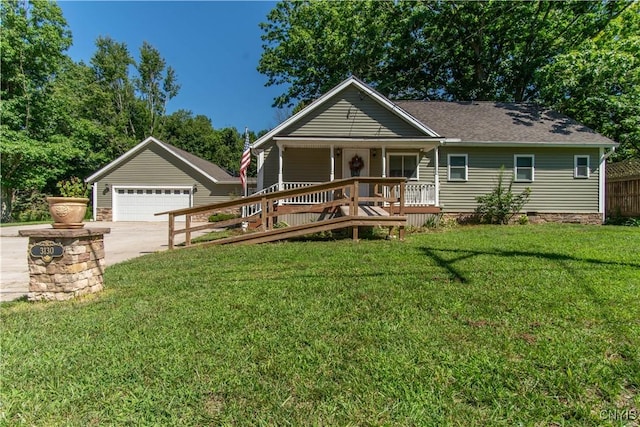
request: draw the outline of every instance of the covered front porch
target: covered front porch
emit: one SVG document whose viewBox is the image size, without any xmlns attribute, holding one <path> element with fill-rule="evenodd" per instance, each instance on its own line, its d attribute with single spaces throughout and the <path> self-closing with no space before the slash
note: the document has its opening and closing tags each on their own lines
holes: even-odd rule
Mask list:
<svg viewBox="0 0 640 427">
<path fill-rule="evenodd" d="M 407 207 L 439 207 L 439 198 L 438 153 L 440 141 L 429 138 L 400 139 L 394 138 L 377 139 L 367 138 L 308 138 L 274 137 L 275 142 L 268 151 L 257 151 L 258 165 L 258 193 L 268 193 L 299 188 L 310 185 L 342 179 L 359 177 L 394 178 L 403 177 L 407 179 L 405 190 L 405 203 Z M 305 196 L 287 200 L 286 204 L 313 204 L 324 203 L 330 200 L 331 194 L 319 195 L 314 193 L 313 197 Z M 366 197 L 373 195 L 373 188 L 363 184 L 360 188 L 361 196 Z M 276 169 L 277 174 L 269 174 L 264 171 Z"/>
</svg>

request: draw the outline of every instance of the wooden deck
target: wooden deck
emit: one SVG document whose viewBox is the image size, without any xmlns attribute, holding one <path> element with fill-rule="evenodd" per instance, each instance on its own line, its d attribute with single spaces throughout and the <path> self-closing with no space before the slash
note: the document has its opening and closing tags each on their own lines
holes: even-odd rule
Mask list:
<svg viewBox="0 0 640 427">
<path fill-rule="evenodd" d="M 174 240 L 176 235 L 185 233 L 185 246 L 192 246 L 191 234 L 196 231 L 247 224 L 251 222 L 257 224 L 259 229 L 239 235 L 198 244 L 199 245 L 244 244 L 254 244 L 286 239 L 321 232 L 351 227 L 354 240 L 358 240 L 358 231 L 360 226 L 375 226 L 388 227 L 390 233 L 397 228 L 400 239 L 404 239 L 404 231 L 407 224 L 404 202 L 405 178 L 378 178 L 360 177 L 341 180 L 294 189 L 264 194 L 257 194 L 237 200 L 209 205 L 160 213 L 155 215 L 167 214 L 169 218 L 169 249 L 174 249 Z M 288 207 L 287 211 L 301 213 L 311 209 L 316 212 L 320 209 L 335 211 L 336 215 L 305 224 L 280 228 L 273 227 L 282 207 L 289 200 L 296 197 L 312 195 L 316 193 L 331 194 L 330 201 L 309 206 Z M 192 217 L 231 211 L 240 212 L 249 212 L 251 214 L 221 222 L 207 224 L 191 227 Z M 359 197 L 359 187 L 361 183 L 371 187 L 374 195 L 370 197 Z M 176 229 L 176 219 L 180 216 L 186 216 L 184 229 Z"/>
</svg>

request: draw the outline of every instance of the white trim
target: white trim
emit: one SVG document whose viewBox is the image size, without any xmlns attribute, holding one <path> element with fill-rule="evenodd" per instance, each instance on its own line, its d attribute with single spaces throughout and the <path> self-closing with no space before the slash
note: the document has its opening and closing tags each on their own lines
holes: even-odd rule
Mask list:
<svg viewBox="0 0 640 427">
<path fill-rule="evenodd" d="M 586 179 L 590 178 L 590 155 L 574 155 L 574 179 Z M 584 158 L 588 159 L 587 160 L 586 169 L 586 175 L 579 175 L 578 172 L 578 159 L 582 159 Z"/>
<path fill-rule="evenodd" d="M 381 148 L 382 154 L 381 152 L 382 159 L 381 157 L 382 163 L 382 169 L 381 174 L 383 178 L 386 178 L 387 174 L 387 170 L 386 151 L 387 147 L 386 146 L 382 146 Z"/>
<path fill-rule="evenodd" d="M 605 183 L 606 171 L 606 160 L 608 156 L 604 151 L 604 148 L 600 148 L 599 153 L 600 162 L 599 166 L 598 177 L 599 184 L 598 185 L 599 189 L 598 206 L 599 211 L 602 215 L 602 219 L 603 223 L 606 219 L 605 204 L 605 191 L 606 187 Z M 613 150 L 609 154 L 613 153 Z"/>
<path fill-rule="evenodd" d="M 541 141 L 537 142 L 497 141 L 462 141 L 459 139 L 456 141 L 450 139 L 442 141 L 446 144 L 457 147 L 546 147 L 569 148 L 592 148 L 605 147 L 607 148 L 616 147 L 620 144 L 608 142 L 577 142 L 573 143 L 565 142 L 545 142 Z"/>
<path fill-rule="evenodd" d="M 535 154 L 514 154 L 513 171 L 513 182 L 520 182 L 524 183 L 529 182 L 535 182 Z M 517 173 L 518 169 L 517 162 L 518 158 L 531 158 L 531 179 L 517 179 Z M 524 169 L 529 169 L 527 168 L 521 168 Z"/>
<path fill-rule="evenodd" d="M 370 146 L 380 147 L 385 144 L 405 143 L 410 144 L 440 143 L 442 139 L 440 138 L 418 138 L 414 137 L 404 138 L 377 138 L 355 137 L 324 137 L 320 136 L 316 137 L 286 136 L 275 136 L 272 140 L 285 142 L 289 145 L 297 143 L 301 144 L 316 143 L 323 143 L 327 145 L 338 143 L 341 144 L 360 144 Z"/>
<path fill-rule="evenodd" d="M 252 148 L 256 149 L 271 139 L 277 134 L 291 125 L 315 111 L 329 99 L 348 87 L 353 86 L 359 90 L 364 92 L 380 104 L 395 114 L 400 118 L 412 125 L 429 136 L 436 138 L 440 137 L 437 133 L 425 125 L 385 97 L 372 89 L 364 83 L 354 77 L 350 77 L 323 95 L 299 112 L 286 120 L 269 132 L 257 140 L 252 144 Z"/>
<path fill-rule="evenodd" d="M 387 162 L 389 165 L 391 164 L 390 157 L 394 156 L 398 156 L 415 157 L 416 159 L 416 177 L 414 178 L 407 178 L 409 182 L 410 181 L 419 181 L 419 175 L 420 155 L 419 153 L 411 152 L 393 152 L 385 154 L 387 158 Z M 404 169 L 404 160 L 403 163 L 403 173 L 405 172 Z"/>
<path fill-rule="evenodd" d="M 278 156 L 279 161 L 278 166 L 278 190 L 283 190 L 283 154 L 284 148 L 281 144 L 277 144 L 279 157 Z"/>
<path fill-rule="evenodd" d="M 330 145 L 330 181 L 334 181 L 335 179 L 335 154 L 334 145 Z"/>
<path fill-rule="evenodd" d="M 98 190 L 97 185 L 98 187 L 98 182 L 94 182 L 92 185 L 92 198 L 93 196 L 92 205 L 92 211 L 93 221 L 97 221 L 97 208 Z"/>
<path fill-rule="evenodd" d="M 464 182 L 468 181 L 469 176 L 468 163 L 468 154 L 464 153 L 461 154 L 451 153 L 447 155 L 447 181 L 456 182 Z M 451 157 L 465 157 L 465 166 L 464 164 L 465 172 L 465 176 L 463 180 L 458 178 L 452 179 L 451 174 Z M 458 168 L 461 166 L 456 166 L 454 167 Z"/>
<path fill-rule="evenodd" d="M 85 179 L 85 182 L 93 182 L 99 180 L 100 177 L 118 166 L 125 161 L 141 152 L 147 145 L 154 143 L 176 158 L 180 160 L 213 182 L 218 183 L 219 181 L 169 148 L 162 142 L 153 137 L 149 137 L 131 149 L 101 169 Z"/>
<path fill-rule="evenodd" d="M 435 147 L 434 154 L 434 173 L 435 195 L 435 206 L 439 206 L 439 193 L 440 189 L 439 174 L 439 147 Z"/>
</svg>

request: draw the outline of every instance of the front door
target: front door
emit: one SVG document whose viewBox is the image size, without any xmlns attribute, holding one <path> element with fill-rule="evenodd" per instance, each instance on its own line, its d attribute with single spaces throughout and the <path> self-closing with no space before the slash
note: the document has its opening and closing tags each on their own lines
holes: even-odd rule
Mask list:
<svg viewBox="0 0 640 427">
<path fill-rule="evenodd" d="M 359 176 L 368 177 L 370 173 L 370 154 L 369 149 L 343 149 L 342 154 L 343 163 L 342 168 L 342 177 L 345 178 L 357 177 Z M 368 184 L 359 184 L 359 197 L 369 197 L 369 188 Z"/>
</svg>

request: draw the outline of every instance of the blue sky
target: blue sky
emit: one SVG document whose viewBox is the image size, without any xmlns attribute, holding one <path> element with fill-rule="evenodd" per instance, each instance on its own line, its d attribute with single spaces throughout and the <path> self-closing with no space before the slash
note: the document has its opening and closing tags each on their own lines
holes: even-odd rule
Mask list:
<svg viewBox="0 0 640 427">
<path fill-rule="evenodd" d="M 109 36 L 116 41 L 126 43 L 132 56 L 137 60 L 143 41 L 149 42 L 176 71 L 181 88 L 179 94 L 168 103 L 168 113 L 181 109 L 208 116 L 212 121 L 214 128 L 235 127 L 242 132 L 246 126 L 256 132 L 277 126 L 276 109 L 272 108 L 273 98 L 284 91 L 283 87 L 264 87 L 267 78 L 256 70 L 262 51 L 261 31 L 258 24 L 266 21 L 266 16 L 276 3 L 263 1 L 137 1 L 59 1 L 59 5 L 73 35 L 73 45 L 67 53 L 77 62 L 82 61 L 88 64 L 95 51 L 95 41 L 98 36 Z"/>
</svg>

